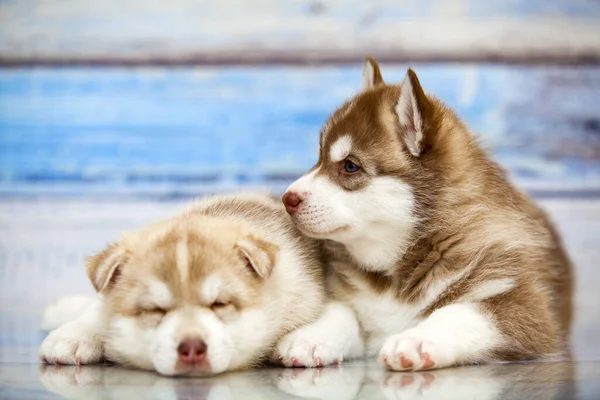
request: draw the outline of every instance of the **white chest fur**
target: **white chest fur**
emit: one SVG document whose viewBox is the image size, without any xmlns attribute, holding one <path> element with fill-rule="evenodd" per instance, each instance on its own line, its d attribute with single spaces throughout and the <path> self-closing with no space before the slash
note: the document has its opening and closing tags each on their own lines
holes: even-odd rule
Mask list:
<svg viewBox="0 0 600 400">
<path fill-rule="evenodd" d="M 379 295 L 372 292 L 363 291 L 354 295 L 350 302 L 351 307 L 354 309 L 367 338 L 366 349 L 369 356 L 377 355 L 384 341 L 389 335 L 401 333 L 404 330 L 413 326 L 420 322 L 420 318 L 417 317 L 423 307 L 404 304 L 391 295 L 387 294 Z"/>
</svg>

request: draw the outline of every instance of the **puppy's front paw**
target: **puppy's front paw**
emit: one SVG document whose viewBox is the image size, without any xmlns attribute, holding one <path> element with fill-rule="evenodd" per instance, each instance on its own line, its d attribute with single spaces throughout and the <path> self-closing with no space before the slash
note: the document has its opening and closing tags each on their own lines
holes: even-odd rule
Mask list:
<svg viewBox="0 0 600 400">
<path fill-rule="evenodd" d="M 339 364 L 342 360 L 344 351 L 344 338 L 333 338 L 329 332 L 324 332 L 312 326 L 306 326 L 292 332 L 283 338 L 276 348 L 275 356 L 284 365 L 288 367 L 320 367 Z"/>
<path fill-rule="evenodd" d="M 453 364 L 452 357 L 442 347 L 431 340 L 428 340 L 424 334 L 418 330 L 413 328 L 406 331 L 400 334 L 392 335 L 385 341 L 378 358 L 379 363 L 389 369 L 396 371 L 415 371 L 447 367 Z"/>
<path fill-rule="evenodd" d="M 68 364 L 77 365 L 99 363 L 103 357 L 102 341 L 98 335 L 75 321 L 63 325 L 50 333 L 43 342 L 40 348 L 39 354 L 42 361 L 49 364 Z"/>
</svg>

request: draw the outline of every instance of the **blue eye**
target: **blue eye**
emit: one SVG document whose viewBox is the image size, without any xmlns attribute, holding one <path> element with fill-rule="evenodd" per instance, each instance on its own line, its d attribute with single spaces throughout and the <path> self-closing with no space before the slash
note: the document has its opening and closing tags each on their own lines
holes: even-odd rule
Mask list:
<svg viewBox="0 0 600 400">
<path fill-rule="evenodd" d="M 344 167 L 344 171 L 348 173 L 354 173 L 359 171 L 361 169 L 357 165 L 350 161 L 346 161 Z"/>
</svg>

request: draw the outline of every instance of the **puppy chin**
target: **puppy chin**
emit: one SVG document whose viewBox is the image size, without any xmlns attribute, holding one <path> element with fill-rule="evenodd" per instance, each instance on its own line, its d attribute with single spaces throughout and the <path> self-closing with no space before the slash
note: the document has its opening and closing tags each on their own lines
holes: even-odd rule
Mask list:
<svg viewBox="0 0 600 400">
<path fill-rule="evenodd" d="M 154 369 L 160 374 L 164 376 L 198 377 L 205 376 L 211 376 L 223 372 L 227 367 L 217 370 L 212 367 L 209 360 L 206 361 L 199 364 L 185 364 L 177 361 L 175 362 L 156 362 L 159 360 L 154 360 Z"/>
<path fill-rule="evenodd" d="M 318 226 L 304 223 L 301 217 L 292 217 L 293 222 L 301 233 L 311 238 L 320 239 L 335 240 L 337 238 L 350 231 L 350 225 L 343 225 L 336 227 L 322 226 L 324 225 Z"/>
</svg>

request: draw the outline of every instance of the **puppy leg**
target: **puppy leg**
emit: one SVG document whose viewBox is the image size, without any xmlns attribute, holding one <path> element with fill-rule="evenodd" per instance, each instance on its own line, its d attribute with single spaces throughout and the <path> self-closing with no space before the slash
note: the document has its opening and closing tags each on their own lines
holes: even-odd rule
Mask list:
<svg viewBox="0 0 600 400">
<path fill-rule="evenodd" d="M 480 304 L 474 303 L 462 303 L 448 305 L 435 311 L 427 318 L 418 325 L 399 334 L 393 335 L 387 338 L 379 354 L 378 361 L 389 369 L 398 371 L 409 370 L 421 370 L 446 367 L 459 364 L 472 363 L 488 359 L 491 352 L 502 346 L 505 340 L 490 316 L 483 312 Z"/>
<path fill-rule="evenodd" d="M 343 360 L 362 356 L 364 352 L 364 347 L 359 324 L 353 311 L 343 303 L 331 302 L 325 308 L 324 312 L 318 320 L 294 331 L 285 336 L 277 346 L 275 356 L 279 358 L 284 365 L 290 367 L 320 367 L 339 363 Z"/>
<path fill-rule="evenodd" d="M 107 322 L 105 312 L 105 306 L 103 297 L 99 296 L 79 317 L 72 321 L 66 323 L 50 333 L 42 343 L 39 352 L 41 360 L 49 364 L 89 364 L 96 363 L 102 360 L 103 356 L 102 342 L 101 337 L 105 330 Z"/>
<path fill-rule="evenodd" d="M 95 301 L 97 296 L 79 295 L 71 295 L 61 297 L 48 305 L 45 309 L 43 314 L 41 327 L 44 331 L 48 332 L 58 328 L 65 323 L 74 320 L 78 317 Z"/>
</svg>

